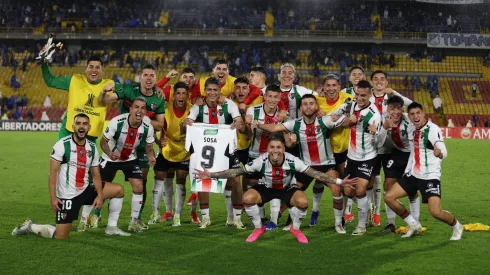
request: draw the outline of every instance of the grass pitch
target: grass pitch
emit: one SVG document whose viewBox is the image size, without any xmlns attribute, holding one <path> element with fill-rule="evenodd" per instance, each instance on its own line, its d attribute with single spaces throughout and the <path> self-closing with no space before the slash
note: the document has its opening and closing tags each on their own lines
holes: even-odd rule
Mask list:
<svg viewBox="0 0 490 275">
<path fill-rule="evenodd" d="M 104 228 L 91 229 L 83 233 L 73 231 L 69 240 L 64 241 L 50 240 L 34 236 L 12 237 L 11 230 L 27 218 L 31 218 L 37 223 L 54 223 L 55 213 L 50 210 L 47 179 L 50 152 L 57 138 L 56 133 L 0 132 L 0 274 L 163 274 L 389 274 L 441 273 L 448 274 L 490 274 L 490 232 L 466 232 L 460 242 L 449 242 L 452 228 L 430 217 L 426 205 L 421 208 L 421 223 L 429 229 L 420 236 L 406 240 L 395 234 L 380 233 L 382 228 L 369 228 L 365 236 L 337 235 L 332 228 L 334 224 L 331 197 L 327 191 L 323 197 L 319 225 L 313 228 L 308 227 L 310 212 L 303 223 L 303 229 L 310 242 L 307 246 L 298 244 L 290 233 L 280 230 L 268 232 L 255 243 L 249 244 L 244 241 L 252 229 L 242 231 L 224 226 L 226 216 L 223 195 L 213 195 L 211 199 L 211 216 L 213 224 L 209 229 L 201 230 L 189 221 L 187 205 L 183 210 L 182 227 L 173 228 L 168 222 L 151 226 L 149 231 L 127 237 L 108 237 L 104 235 Z M 452 212 L 463 224 L 479 222 L 490 225 L 488 190 L 490 142 L 477 140 L 446 140 L 449 156 L 443 163 L 442 192 L 444 208 Z M 129 222 L 131 195 L 129 184 L 125 183 L 126 195 L 119 225 L 125 231 Z M 151 190 L 154 180 L 149 180 L 149 196 L 144 214 L 145 223 L 151 212 Z M 107 206 L 103 212 L 103 228 L 107 221 Z M 348 234 L 352 232 L 355 223 L 350 223 L 347 228 Z M 122 183 L 122 175 L 118 174 L 115 182 Z M 382 210 L 382 226 L 386 221 L 386 216 Z M 251 223 L 244 213 L 242 220 L 246 223 Z M 397 226 L 405 224 L 398 218 Z M 284 216 L 280 224 L 285 222 Z"/>
</svg>

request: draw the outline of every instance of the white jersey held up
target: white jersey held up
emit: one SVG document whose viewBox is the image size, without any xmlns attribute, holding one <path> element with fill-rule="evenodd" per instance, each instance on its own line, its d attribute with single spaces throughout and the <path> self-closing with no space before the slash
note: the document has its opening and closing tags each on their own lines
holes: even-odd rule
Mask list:
<svg viewBox="0 0 490 275">
<path fill-rule="evenodd" d="M 284 160 L 281 166 L 273 166 L 270 161 L 268 153 L 263 154 L 243 167 L 247 173 L 259 173 L 261 177 L 258 183 L 264 185 L 268 188 L 271 188 L 279 190 L 288 189 L 293 187 L 298 188 L 295 176 L 295 172 L 303 173 L 309 169 L 309 165 L 305 164 L 302 160 L 286 152 L 284 155 Z"/>
<path fill-rule="evenodd" d="M 350 137 L 347 158 L 357 161 L 363 161 L 372 159 L 376 157 L 378 144 L 377 136 L 370 134 L 368 129 L 370 125 L 375 124 L 377 125 L 377 134 L 379 134 L 381 123 L 381 117 L 376 107 L 371 103 L 367 106 L 361 109 L 355 101 L 349 112 L 357 117 L 357 123 L 351 127 Z"/>
<path fill-rule="evenodd" d="M 56 189 L 57 197 L 64 199 L 71 199 L 81 194 L 91 182 L 89 182 L 89 172 L 91 168 L 99 166 L 99 157 L 96 144 L 86 139 L 84 145 L 79 145 L 73 140 L 73 136 L 71 135 L 58 141 L 54 146 L 50 158 L 61 163 L 59 171 L 58 170 Z"/>
<path fill-rule="evenodd" d="M 203 170 L 206 169 L 212 172 L 217 172 L 229 169 L 229 163 L 237 147 L 236 130 L 227 125 L 194 123 L 190 126 L 187 126 L 186 137 L 185 150 L 190 153 L 189 173 L 192 192 L 204 192 L 223 193 L 227 179 L 207 179 L 203 180 L 196 177 L 195 169 Z"/>
<path fill-rule="evenodd" d="M 152 144 L 154 141 L 154 130 L 148 117 L 144 116 L 142 121 L 138 128 L 134 128 L 129 125 L 129 118 L 130 114 L 126 113 L 115 117 L 111 120 L 103 135 L 103 136 L 108 142 L 111 151 L 120 153 L 120 157 L 116 161 L 112 160 L 103 152 L 102 158 L 107 161 L 114 162 L 125 162 L 137 159 L 136 153 L 136 149 L 141 143 Z"/>
<path fill-rule="evenodd" d="M 428 120 L 425 125 L 419 129 L 415 129 L 411 124 L 408 130 L 409 138 L 413 143 L 408 165 L 407 164 L 406 172 L 410 172 L 412 176 L 420 179 L 429 180 L 433 179 L 440 180 L 441 174 L 441 164 L 442 160 L 434 155 L 434 147 L 436 147 L 438 143 L 444 143 L 441 130 L 438 126 Z"/>
</svg>

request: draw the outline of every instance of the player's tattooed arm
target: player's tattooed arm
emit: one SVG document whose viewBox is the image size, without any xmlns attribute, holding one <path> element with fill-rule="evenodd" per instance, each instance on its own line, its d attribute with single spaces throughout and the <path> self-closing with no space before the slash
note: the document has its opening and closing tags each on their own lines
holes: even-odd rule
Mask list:
<svg viewBox="0 0 490 275">
<path fill-rule="evenodd" d="M 149 164 L 151 166 L 153 166 L 156 162 L 153 146 L 153 144 L 151 143 L 147 143 L 145 147 L 145 152 L 148 158 Z"/>
<path fill-rule="evenodd" d="M 243 175 L 247 173 L 245 169 L 242 167 L 238 167 L 240 168 L 235 168 L 222 171 L 218 172 L 209 172 L 206 168 L 202 171 L 197 169 L 195 169 L 195 173 L 202 179 L 219 178 L 234 178 Z"/>
<path fill-rule="evenodd" d="M 325 173 L 316 170 L 310 167 L 303 173 L 315 179 L 324 183 L 334 184 L 341 185 L 345 187 L 352 187 L 352 186 L 357 184 L 358 180 L 358 178 L 349 178 L 349 175 L 345 178 L 342 180 L 336 177 L 330 176 L 329 176 Z"/>
</svg>

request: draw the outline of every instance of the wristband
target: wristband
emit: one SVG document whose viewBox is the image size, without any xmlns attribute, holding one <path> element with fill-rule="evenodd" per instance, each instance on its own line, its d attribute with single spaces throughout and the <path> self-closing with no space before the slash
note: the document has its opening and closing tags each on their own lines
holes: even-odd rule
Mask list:
<svg viewBox="0 0 490 275">
<path fill-rule="evenodd" d="M 342 181 L 339 177 L 338 179 L 337 177 L 336 182 L 337 185 L 341 185 L 342 183 Z"/>
</svg>

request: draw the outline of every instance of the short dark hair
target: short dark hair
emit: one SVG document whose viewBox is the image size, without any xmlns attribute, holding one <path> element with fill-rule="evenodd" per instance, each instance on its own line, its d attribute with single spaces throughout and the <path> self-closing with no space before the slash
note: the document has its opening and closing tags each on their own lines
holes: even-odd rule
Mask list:
<svg viewBox="0 0 490 275">
<path fill-rule="evenodd" d="M 195 75 L 195 72 L 192 68 L 188 67 L 186 68 L 184 68 L 182 72 L 182 74 L 187 73 L 191 73 Z"/>
<path fill-rule="evenodd" d="M 311 98 L 315 100 L 316 103 L 316 97 L 312 94 L 306 94 L 304 95 L 303 95 L 301 99 L 301 104 L 305 98 L 306 99 Z"/>
<path fill-rule="evenodd" d="M 266 69 L 260 66 L 256 66 L 258 67 L 253 67 L 251 70 L 251 72 L 257 72 L 263 74 L 265 79 L 267 79 L 267 71 L 265 70 Z"/>
<path fill-rule="evenodd" d="M 266 88 L 265 93 L 266 93 L 270 91 L 278 92 L 280 93 L 282 92 L 280 87 L 281 86 L 277 85 L 271 84 L 273 85 L 268 85 Z"/>
<path fill-rule="evenodd" d="M 157 71 L 156 67 L 152 64 L 146 64 L 142 69 L 142 71 L 146 69 L 148 69 L 152 70 L 156 72 Z"/>
<path fill-rule="evenodd" d="M 407 107 L 407 111 L 410 112 L 411 108 L 412 109 L 420 108 L 423 112 L 423 107 L 420 103 L 413 101 L 415 102 L 413 102 Z"/>
<path fill-rule="evenodd" d="M 88 65 L 91 61 L 95 61 L 100 62 L 101 66 L 103 66 L 103 62 L 101 58 L 98 56 L 92 55 L 94 56 L 90 56 L 87 60 L 87 67 Z"/>
<path fill-rule="evenodd" d="M 269 137 L 269 142 L 274 141 L 279 141 L 284 145 L 285 145 L 285 141 L 283 133 L 270 133 L 268 139 Z"/>
<path fill-rule="evenodd" d="M 239 77 L 234 81 L 234 85 L 237 85 L 239 83 L 244 83 L 248 85 L 249 85 L 249 80 L 247 78 L 243 77 Z"/>
<path fill-rule="evenodd" d="M 396 107 L 402 107 L 403 109 L 404 103 L 403 99 L 400 96 L 394 95 L 390 97 L 389 97 L 387 101 L 387 105 L 392 105 Z"/>
<path fill-rule="evenodd" d="M 205 89 L 208 85 L 212 85 L 213 84 L 218 86 L 219 88 L 220 86 L 220 82 L 215 77 L 212 77 L 208 78 L 205 82 L 204 87 Z"/>
<path fill-rule="evenodd" d="M 327 74 L 322 83 L 323 84 L 327 83 L 326 82 L 326 81 L 331 80 L 336 80 L 339 84 L 339 77 L 337 75 L 333 74 Z"/>
<path fill-rule="evenodd" d="M 78 113 L 80 114 L 76 114 L 74 117 L 74 122 L 77 118 L 81 117 L 79 118 L 85 118 L 89 120 L 90 122 L 90 117 L 87 115 L 83 113 Z"/>
<path fill-rule="evenodd" d="M 364 74 L 365 72 L 364 68 L 363 68 L 360 66 L 354 66 L 350 68 L 349 73 L 350 74 L 351 74 L 353 70 L 358 69 L 362 71 Z"/>
<path fill-rule="evenodd" d="M 189 87 L 183 82 L 177 82 L 173 87 L 175 93 L 178 90 L 176 89 L 180 89 L 182 88 L 186 90 L 187 91 L 189 91 Z"/>
<path fill-rule="evenodd" d="M 224 59 L 219 59 L 221 58 L 217 59 L 216 59 L 213 67 L 214 69 L 217 65 L 224 64 L 225 64 L 229 67 L 228 61 Z"/>
<path fill-rule="evenodd" d="M 377 70 L 372 73 L 370 78 L 371 80 L 372 81 L 375 74 L 384 74 L 385 78 L 389 77 L 388 76 L 387 73 L 381 70 Z"/>
<path fill-rule="evenodd" d="M 372 86 L 369 81 L 365 80 L 361 80 L 358 82 L 357 89 L 369 89 L 371 92 Z"/>
</svg>

